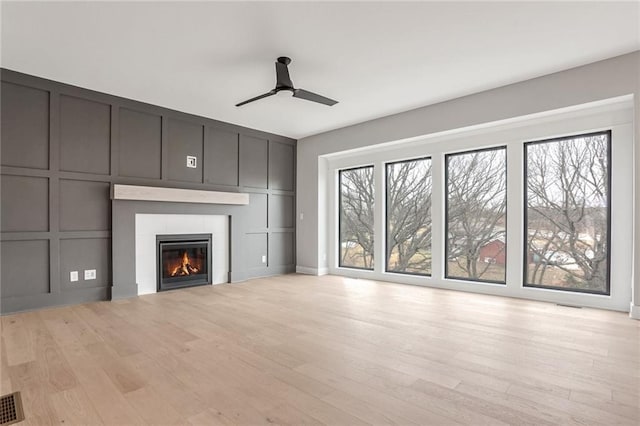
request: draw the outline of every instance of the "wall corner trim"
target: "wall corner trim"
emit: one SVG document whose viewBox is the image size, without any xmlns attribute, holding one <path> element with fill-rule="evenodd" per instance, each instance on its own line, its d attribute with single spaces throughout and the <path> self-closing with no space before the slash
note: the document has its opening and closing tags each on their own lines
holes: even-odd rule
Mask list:
<svg viewBox="0 0 640 426">
<path fill-rule="evenodd" d="M 245 193 L 225 192 L 159 187 L 114 184 L 112 191 L 112 199 L 119 200 L 178 202 L 212 204 L 222 204 L 245 205 L 249 205 L 249 194 Z"/>
<path fill-rule="evenodd" d="M 630 304 L 629 316 L 633 319 L 640 320 L 640 306 L 638 305 L 634 305 L 632 301 Z"/>
</svg>

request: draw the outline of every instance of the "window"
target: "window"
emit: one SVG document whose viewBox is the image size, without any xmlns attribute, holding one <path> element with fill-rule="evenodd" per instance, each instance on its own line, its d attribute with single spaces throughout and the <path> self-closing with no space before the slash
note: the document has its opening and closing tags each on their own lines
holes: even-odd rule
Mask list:
<svg viewBox="0 0 640 426">
<path fill-rule="evenodd" d="M 610 176 L 610 132 L 596 133 L 529 143 L 525 144 L 525 245 L 525 286 L 605 294 L 609 294 Z"/>
<path fill-rule="evenodd" d="M 431 158 L 423 158 L 386 164 L 386 271 L 393 272 L 426 275 L 430 275 L 432 262 L 431 247 L 432 230 L 431 213 L 431 193 L 432 185 Z"/>
<path fill-rule="evenodd" d="M 374 166 L 368 166 L 339 171 L 339 256 L 339 266 L 372 270 L 374 265 Z"/>
<path fill-rule="evenodd" d="M 451 278 L 499 283 L 505 284 L 506 254 L 506 147 L 500 147 L 445 155 L 446 175 L 446 251 L 445 278 Z"/>
</svg>

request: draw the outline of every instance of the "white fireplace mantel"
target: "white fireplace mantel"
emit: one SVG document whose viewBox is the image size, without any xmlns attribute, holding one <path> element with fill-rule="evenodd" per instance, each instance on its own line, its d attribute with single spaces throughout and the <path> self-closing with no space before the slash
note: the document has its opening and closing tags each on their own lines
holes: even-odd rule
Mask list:
<svg viewBox="0 0 640 426">
<path fill-rule="evenodd" d="M 113 184 L 112 199 L 117 200 L 150 201 L 214 204 L 249 205 L 249 194 L 245 193 L 225 192 L 159 187 L 139 186 L 133 185 Z"/>
</svg>

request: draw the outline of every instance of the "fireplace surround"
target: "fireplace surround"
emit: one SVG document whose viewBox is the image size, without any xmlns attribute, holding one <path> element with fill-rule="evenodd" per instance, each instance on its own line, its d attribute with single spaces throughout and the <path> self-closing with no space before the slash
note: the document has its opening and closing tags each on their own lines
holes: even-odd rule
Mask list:
<svg viewBox="0 0 640 426">
<path fill-rule="evenodd" d="M 157 292 L 175 289 L 208 284 L 212 284 L 211 266 L 212 238 L 211 234 L 172 234 L 168 235 L 156 235 L 157 257 Z"/>
</svg>

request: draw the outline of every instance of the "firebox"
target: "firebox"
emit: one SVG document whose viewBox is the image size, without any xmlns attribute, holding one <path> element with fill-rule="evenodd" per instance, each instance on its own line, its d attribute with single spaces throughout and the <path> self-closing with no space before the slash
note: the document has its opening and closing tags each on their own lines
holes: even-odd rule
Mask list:
<svg viewBox="0 0 640 426">
<path fill-rule="evenodd" d="M 156 235 L 157 247 L 158 278 L 157 291 L 164 291 L 179 288 L 210 284 L 211 280 L 211 234 L 197 234 L 175 235 Z"/>
</svg>

